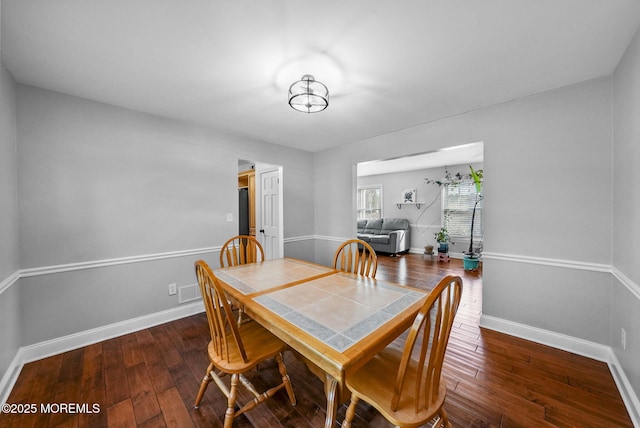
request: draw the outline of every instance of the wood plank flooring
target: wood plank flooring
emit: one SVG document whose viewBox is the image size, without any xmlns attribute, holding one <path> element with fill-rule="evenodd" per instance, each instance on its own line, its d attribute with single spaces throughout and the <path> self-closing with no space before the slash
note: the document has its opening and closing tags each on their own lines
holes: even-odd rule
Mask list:
<svg viewBox="0 0 640 428">
<path fill-rule="evenodd" d="M 448 392 L 445 406 L 454 427 L 586 427 L 604 426 L 631 427 L 631 422 L 606 364 L 499 333 L 479 328 L 482 296 L 482 273 L 465 272 L 459 259 L 445 264 L 410 254 L 395 258 L 380 256 L 377 277 L 428 290 L 443 276 L 449 273 L 462 275 L 464 283 L 463 297 L 448 347 L 443 375 L 447 382 Z M 209 338 L 205 314 L 200 314 L 50 357 L 25 365 L 9 398 L 8 403 L 36 404 L 37 410 L 34 414 L 0 414 L 0 427 L 221 427 L 227 401 L 214 384 L 210 384 L 200 409 L 193 409 L 193 403 L 208 362 L 205 350 Z M 326 405 L 322 383 L 292 353 L 286 352 L 285 359 L 298 401 L 295 407 L 290 406 L 284 391 L 279 391 L 272 399 L 236 420 L 236 427 L 323 427 Z M 387 427 L 391 425 L 368 405 L 360 402 L 353 427 Z M 263 366 L 253 380 L 258 389 L 278 380 L 275 364 Z M 63 403 L 77 403 L 87 406 L 74 409 L 77 413 L 60 411 L 54 406 Z M 347 406 L 341 406 L 338 415 L 338 423 L 342 421 Z M 41 405 L 55 405 L 43 413 Z"/>
</svg>

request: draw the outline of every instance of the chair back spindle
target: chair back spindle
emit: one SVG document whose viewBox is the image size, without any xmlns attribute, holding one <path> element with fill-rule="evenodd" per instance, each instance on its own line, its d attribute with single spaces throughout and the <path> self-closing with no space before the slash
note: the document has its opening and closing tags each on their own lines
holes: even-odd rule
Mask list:
<svg viewBox="0 0 640 428">
<path fill-rule="evenodd" d="M 264 251 L 262 246 L 258 240 L 255 237 L 247 235 L 239 235 L 230 239 L 224 244 L 220 253 L 220 267 L 234 266 L 262 261 L 264 260 Z"/>
<path fill-rule="evenodd" d="M 239 332 L 237 324 L 234 317 L 227 297 L 219 284 L 215 275 L 207 264 L 202 260 L 196 261 L 196 274 L 205 306 L 213 346 L 217 355 L 222 359 L 229 361 L 230 357 L 230 340 L 246 363 L 247 357 Z"/>
<path fill-rule="evenodd" d="M 369 277 L 374 278 L 377 270 L 377 256 L 374 249 L 366 242 L 358 239 L 351 239 L 341 244 L 334 255 L 333 267 L 339 270 Z"/>
<path fill-rule="evenodd" d="M 398 370 L 392 398 L 391 409 L 395 411 L 403 395 L 409 393 L 404 387 L 408 376 L 415 376 L 412 394 L 415 398 L 415 410 L 418 414 L 422 408 L 429 408 L 438 398 L 443 362 L 454 318 L 460 302 L 462 290 L 462 281 L 460 277 L 449 275 L 442 279 L 432 291 L 416 317 L 405 343 L 404 350 Z M 415 349 L 420 338 L 421 345 Z"/>
</svg>

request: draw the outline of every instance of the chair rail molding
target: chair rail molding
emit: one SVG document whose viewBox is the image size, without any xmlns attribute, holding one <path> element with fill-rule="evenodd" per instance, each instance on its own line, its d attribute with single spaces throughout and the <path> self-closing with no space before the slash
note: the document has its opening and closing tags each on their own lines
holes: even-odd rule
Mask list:
<svg viewBox="0 0 640 428">
<path fill-rule="evenodd" d="M 72 271 L 89 269 L 119 265 L 152 261 L 166 259 L 184 257 L 188 256 L 212 253 L 221 250 L 221 246 L 213 247 L 197 249 L 181 250 L 169 252 L 141 255 L 116 258 L 56 265 L 33 268 L 22 269 L 20 272 L 20 277 L 27 277 L 45 275 Z"/>
<path fill-rule="evenodd" d="M 13 273 L 0 283 L 0 294 L 7 290 L 21 278 L 88 269 L 174 258 L 220 252 L 221 246 L 183 250 L 159 253 L 89 261 L 39 267 L 22 269 Z M 640 286 L 627 277 L 624 273 L 614 266 L 607 264 L 594 263 L 571 260 L 547 258 L 500 253 L 484 252 L 482 256 L 483 260 L 497 260 L 540 265 L 599 272 L 610 273 L 627 288 L 640 300 Z M 351 238 L 321 235 L 307 235 L 285 238 L 284 243 L 290 243 L 317 240 L 335 242 L 342 242 Z M 422 253 L 422 249 L 411 248 L 410 253 Z"/>
<path fill-rule="evenodd" d="M 633 294 L 636 299 L 640 300 L 640 285 L 629 278 L 615 266 L 608 264 L 604 264 L 584 262 L 560 259 L 544 258 L 518 255 L 484 252 L 481 258 L 489 260 L 497 260 L 541 265 L 598 272 L 609 273 L 627 288 Z"/>
<path fill-rule="evenodd" d="M 341 243 L 349 239 L 353 239 L 353 237 L 348 238 L 342 237 L 329 236 L 321 235 L 314 235 L 313 234 L 312 239 L 317 240 L 329 241 L 334 242 L 339 242 Z"/>
<path fill-rule="evenodd" d="M 298 236 L 294 237 L 286 238 L 283 239 L 284 243 L 302 242 L 315 239 L 315 235 L 306 235 L 304 236 Z"/>
<path fill-rule="evenodd" d="M 548 258 L 499 253 L 483 252 L 481 257 L 486 260 L 497 260 L 521 263 L 534 264 L 557 267 L 558 267 L 608 273 L 612 273 L 612 266 L 609 264 L 604 264 L 578 261 L 572 260 Z"/>
<path fill-rule="evenodd" d="M 6 278 L 1 282 L 0 283 L 0 295 L 5 291 L 9 289 L 21 276 L 21 275 L 20 271 L 16 271 Z"/>
<path fill-rule="evenodd" d="M 640 285 L 634 282 L 618 269 L 617 267 L 613 266 L 612 269 L 612 275 L 620 282 L 640 301 Z"/>
</svg>

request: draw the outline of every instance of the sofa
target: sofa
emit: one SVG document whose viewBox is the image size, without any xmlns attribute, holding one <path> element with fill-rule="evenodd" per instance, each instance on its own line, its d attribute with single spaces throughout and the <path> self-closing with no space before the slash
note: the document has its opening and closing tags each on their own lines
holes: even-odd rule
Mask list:
<svg viewBox="0 0 640 428">
<path fill-rule="evenodd" d="M 357 238 L 362 240 L 370 244 L 376 252 L 387 253 L 395 255 L 409 251 L 410 247 L 410 224 L 408 219 L 402 218 L 384 218 L 372 220 L 358 220 L 357 225 Z"/>
</svg>

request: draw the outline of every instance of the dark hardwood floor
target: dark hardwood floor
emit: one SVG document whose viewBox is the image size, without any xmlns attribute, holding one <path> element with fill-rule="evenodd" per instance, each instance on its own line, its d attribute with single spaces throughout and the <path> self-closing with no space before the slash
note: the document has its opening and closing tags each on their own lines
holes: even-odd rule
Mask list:
<svg viewBox="0 0 640 428">
<path fill-rule="evenodd" d="M 492 331 L 480 329 L 478 325 L 482 307 L 482 273 L 465 272 L 459 259 L 443 264 L 411 254 L 395 258 L 380 256 L 377 277 L 428 290 L 445 274 L 451 273 L 463 276 L 464 286 L 463 297 L 448 347 L 443 375 L 447 382 L 448 392 L 445 406 L 454 427 L 550 427 L 633 426 L 606 364 Z M 226 403 L 225 398 L 212 382 L 200 408 L 194 410 L 193 403 L 208 362 L 205 350 L 209 337 L 205 314 L 200 314 L 54 356 L 25 365 L 9 398 L 8 403 L 36 404 L 36 414 L 0 414 L 0 427 L 221 427 Z M 236 427 L 323 427 L 326 406 L 322 383 L 292 353 L 286 352 L 285 359 L 298 401 L 295 407 L 290 406 L 284 391 L 280 391 L 270 400 L 235 421 Z M 360 402 L 354 427 L 386 427 L 390 426 L 376 411 Z M 263 366 L 253 380 L 258 390 L 278 377 L 274 364 Z M 88 408 L 74 408 L 78 413 L 59 412 L 61 403 L 87 404 Z M 342 405 L 337 420 L 342 421 L 346 407 Z M 42 412 L 42 406 L 51 405 L 48 412 Z"/>
</svg>

